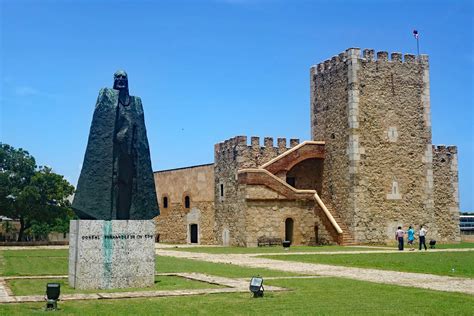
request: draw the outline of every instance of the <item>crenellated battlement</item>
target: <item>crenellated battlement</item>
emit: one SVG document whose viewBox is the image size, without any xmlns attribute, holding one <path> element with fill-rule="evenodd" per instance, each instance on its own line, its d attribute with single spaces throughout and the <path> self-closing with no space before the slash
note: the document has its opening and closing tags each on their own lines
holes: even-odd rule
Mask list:
<svg viewBox="0 0 474 316">
<path fill-rule="evenodd" d="M 250 143 L 248 143 L 248 137 L 244 136 L 237 136 L 215 145 L 215 161 L 221 160 L 223 159 L 228 162 L 232 161 L 236 161 L 240 167 L 257 167 L 292 148 L 296 146 L 300 143 L 300 139 L 295 139 L 277 138 L 277 143 L 275 147 L 274 137 L 263 137 L 263 147 L 261 144 L 261 138 L 254 136 L 250 137 Z"/>
<path fill-rule="evenodd" d="M 261 150 L 270 149 L 275 149 L 279 151 L 285 151 L 296 146 L 300 143 L 300 140 L 292 138 L 291 139 L 283 138 L 277 138 L 277 142 L 276 146 L 275 146 L 273 137 L 263 137 L 263 146 L 260 145 L 261 138 L 257 136 L 250 137 L 250 145 L 248 142 L 248 136 L 237 136 L 216 144 L 215 145 L 215 151 L 220 151 L 238 146 L 245 147 L 250 150 L 254 150 L 257 149 Z"/>
<path fill-rule="evenodd" d="M 375 49 L 363 49 L 361 53 L 361 48 L 350 48 L 345 51 L 325 61 L 312 66 L 311 68 L 314 75 L 326 73 L 336 69 L 349 62 L 356 60 L 367 62 L 386 63 L 397 63 L 412 64 L 417 63 L 428 64 L 429 60 L 428 55 L 422 55 L 418 56 L 411 54 L 403 54 L 399 52 L 395 52 L 389 53 L 385 51 L 379 51 L 375 53 Z"/>
<path fill-rule="evenodd" d="M 453 155 L 457 154 L 457 146 L 436 145 L 432 145 L 432 149 L 434 154 L 448 154 Z"/>
<path fill-rule="evenodd" d="M 238 136 L 231 138 L 219 143 L 215 144 L 215 152 L 224 150 L 227 148 L 232 148 L 239 145 L 242 146 L 247 146 L 247 137 L 245 136 Z"/>
</svg>

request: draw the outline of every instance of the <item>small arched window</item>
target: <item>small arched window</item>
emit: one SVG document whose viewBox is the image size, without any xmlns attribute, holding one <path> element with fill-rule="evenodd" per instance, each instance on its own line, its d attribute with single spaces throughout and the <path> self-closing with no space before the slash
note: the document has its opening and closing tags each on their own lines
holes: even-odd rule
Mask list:
<svg viewBox="0 0 474 316">
<path fill-rule="evenodd" d="M 185 208 L 188 209 L 190 208 L 190 198 L 187 194 L 185 197 L 184 203 L 185 201 L 184 205 L 185 203 Z"/>
<path fill-rule="evenodd" d="M 163 201 L 162 205 L 163 203 L 163 208 L 168 208 L 168 197 L 166 196 L 163 197 Z"/>
</svg>

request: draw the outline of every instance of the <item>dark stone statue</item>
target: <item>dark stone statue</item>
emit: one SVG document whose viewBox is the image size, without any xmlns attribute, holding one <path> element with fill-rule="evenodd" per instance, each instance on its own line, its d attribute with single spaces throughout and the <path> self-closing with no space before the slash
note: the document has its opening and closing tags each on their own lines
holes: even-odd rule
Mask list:
<svg viewBox="0 0 474 316">
<path fill-rule="evenodd" d="M 104 88 L 100 90 L 93 117 L 85 156 L 72 207 L 80 219 L 110 220 L 114 219 L 123 220 L 134 219 L 139 220 L 152 219 L 159 214 L 149 150 L 141 98 L 129 95 L 127 74 L 123 71 L 117 71 L 114 75 L 114 89 Z"/>
</svg>

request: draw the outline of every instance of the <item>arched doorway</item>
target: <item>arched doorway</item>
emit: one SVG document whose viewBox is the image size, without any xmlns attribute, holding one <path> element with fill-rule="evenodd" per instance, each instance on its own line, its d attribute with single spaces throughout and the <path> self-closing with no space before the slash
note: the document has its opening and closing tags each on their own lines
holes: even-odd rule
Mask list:
<svg viewBox="0 0 474 316">
<path fill-rule="evenodd" d="M 198 243 L 198 225 L 196 224 L 191 224 L 189 225 L 190 229 L 190 242 L 193 243 Z"/>
<path fill-rule="evenodd" d="M 294 222 L 292 218 L 287 218 L 285 221 L 285 240 L 293 242 L 293 227 Z"/>
</svg>

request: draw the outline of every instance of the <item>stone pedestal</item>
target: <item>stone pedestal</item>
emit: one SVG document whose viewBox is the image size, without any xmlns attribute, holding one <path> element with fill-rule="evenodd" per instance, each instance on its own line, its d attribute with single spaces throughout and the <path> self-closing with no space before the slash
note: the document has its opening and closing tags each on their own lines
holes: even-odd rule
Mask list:
<svg viewBox="0 0 474 316">
<path fill-rule="evenodd" d="M 151 220 L 71 220 L 70 225 L 69 260 L 69 286 L 80 289 L 100 289 L 145 287 L 154 285 L 155 265 L 155 222 Z"/>
</svg>

